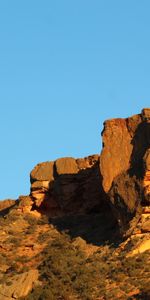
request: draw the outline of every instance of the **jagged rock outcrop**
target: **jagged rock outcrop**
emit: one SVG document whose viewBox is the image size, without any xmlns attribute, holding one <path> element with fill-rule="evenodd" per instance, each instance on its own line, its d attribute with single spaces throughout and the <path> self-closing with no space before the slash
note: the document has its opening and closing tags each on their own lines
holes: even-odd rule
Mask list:
<svg viewBox="0 0 150 300">
<path fill-rule="evenodd" d="M 141 216 L 141 212 L 140 207 L 142 206 L 149 205 L 150 187 L 150 178 L 149 174 L 150 168 L 150 109 L 143 109 L 140 114 L 124 119 L 115 119 L 109 120 L 104 123 L 104 129 L 102 133 L 103 141 L 103 149 L 100 158 L 100 172 L 102 175 L 102 184 L 105 191 L 108 195 L 111 201 L 114 211 L 123 230 L 125 230 L 129 227 L 130 221 L 133 225 L 133 217 L 136 216 L 137 221 Z"/>
<path fill-rule="evenodd" d="M 55 161 L 50 161 L 37 164 L 30 174 L 31 188 L 30 196 L 19 196 L 18 209 L 23 212 L 28 212 L 35 210 L 54 216 L 61 216 L 65 214 L 79 214 L 103 211 L 112 208 L 112 213 L 118 221 L 120 228 L 124 231 L 132 232 L 139 223 L 141 227 L 141 231 L 149 232 L 149 216 L 144 214 L 142 206 L 149 208 L 150 204 L 150 109 L 142 109 L 140 114 L 124 119 L 112 119 L 105 122 L 102 134 L 103 142 L 103 147 L 101 155 L 92 155 L 85 158 L 75 159 L 71 157 L 60 158 Z"/>
<path fill-rule="evenodd" d="M 33 207 L 42 210 L 49 213 L 52 216 L 65 214 L 88 213 L 95 210 L 98 211 L 104 206 L 107 207 L 107 203 L 105 201 L 105 194 L 102 188 L 101 181 L 101 176 L 99 170 L 99 155 L 93 155 L 88 157 L 80 159 L 75 159 L 71 157 L 65 158 L 60 158 L 53 162 L 46 162 L 38 164 L 32 171 L 30 175 L 31 181 L 31 192 L 30 196 L 34 203 Z"/>
</svg>

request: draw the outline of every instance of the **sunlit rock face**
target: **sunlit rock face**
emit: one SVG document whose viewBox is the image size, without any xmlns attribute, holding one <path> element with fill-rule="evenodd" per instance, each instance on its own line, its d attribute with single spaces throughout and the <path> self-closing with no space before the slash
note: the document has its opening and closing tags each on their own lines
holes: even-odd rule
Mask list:
<svg viewBox="0 0 150 300">
<path fill-rule="evenodd" d="M 122 232 L 130 232 L 136 228 L 140 232 L 150 232 L 150 143 L 150 109 L 146 108 L 140 114 L 124 119 L 112 119 L 104 122 L 104 129 L 102 133 L 103 147 L 102 151 L 100 155 L 93 155 L 83 158 L 76 159 L 71 157 L 60 158 L 55 161 L 50 161 L 37 164 L 30 174 L 31 187 L 29 196 L 19 196 L 18 209 L 23 212 L 29 212 L 37 209 L 39 213 L 45 213 L 52 217 L 72 214 L 72 215 L 104 212 L 111 211 L 112 218 L 117 220 Z"/>
<path fill-rule="evenodd" d="M 150 109 L 147 108 L 142 110 L 141 114 L 135 115 L 129 118 L 123 119 L 115 119 L 109 120 L 104 123 L 104 129 L 102 133 L 103 143 L 103 147 L 100 159 L 100 172 L 102 176 L 102 185 L 105 191 L 109 196 L 111 202 L 115 213 L 123 228 L 127 228 L 130 222 L 140 209 L 140 207 L 146 205 L 149 201 L 150 181 L 149 183 L 150 175 L 150 151 L 149 153 L 150 145 Z"/>
<path fill-rule="evenodd" d="M 145 201 L 150 205 L 150 149 L 148 149 L 145 154 L 144 157 L 144 169 L 145 169 L 143 182 L 144 190 Z"/>
<path fill-rule="evenodd" d="M 38 164 L 32 171 L 30 175 L 31 183 L 31 193 L 30 195 L 33 200 L 35 208 L 46 212 L 52 216 L 56 216 L 64 214 L 89 213 L 93 211 L 98 212 L 104 207 L 109 207 L 105 200 L 105 196 L 106 197 L 101 184 L 101 177 L 99 169 L 99 155 L 93 155 L 88 157 L 79 159 L 75 159 L 71 157 L 65 158 L 61 158 L 53 162 L 46 162 Z"/>
</svg>

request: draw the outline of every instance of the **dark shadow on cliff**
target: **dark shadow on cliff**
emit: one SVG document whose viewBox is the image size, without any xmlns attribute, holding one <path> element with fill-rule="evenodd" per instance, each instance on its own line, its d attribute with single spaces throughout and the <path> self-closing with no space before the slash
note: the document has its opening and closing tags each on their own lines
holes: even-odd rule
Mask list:
<svg viewBox="0 0 150 300">
<path fill-rule="evenodd" d="M 143 121 L 137 128 L 135 132 L 134 137 L 132 140 L 133 150 L 132 152 L 130 161 L 131 167 L 129 171 L 131 176 L 136 175 L 137 178 L 140 179 L 143 177 L 143 170 L 144 172 L 143 163 L 143 158 L 148 148 L 150 148 L 150 123 L 144 122 Z"/>
<path fill-rule="evenodd" d="M 53 194 L 59 205 L 64 212 L 65 213 L 81 213 L 79 214 L 86 213 L 94 212 L 96 213 L 101 212 L 106 210 L 110 210 L 109 204 L 106 193 L 104 191 L 102 185 L 102 177 L 100 173 L 99 167 L 99 163 L 95 163 L 91 168 L 82 169 L 76 174 L 64 174 L 60 175 L 55 179 L 53 189 Z"/>
<path fill-rule="evenodd" d="M 86 215 L 83 215 L 65 216 L 57 218 L 50 218 L 49 220 L 50 224 L 53 224 L 60 232 L 64 232 L 68 234 L 71 238 L 81 237 L 83 239 L 88 243 L 99 246 L 107 243 L 110 244 L 116 244 L 116 247 L 117 246 L 121 239 L 119 232 L 118 227 L 111 213 L 109 212 L 106 213 Z"/>
<path fill-rule="evenodd" d="M 39 209 L 46 213 L 50 213 L 50 215 L 55 216 L 72 214 L 79 214 L 100 213 L 104 211 L 109 211 L 111 210 L 107 196 L 103 189 L 102 184 L 102 177 L 99 170 L 99 164 L 97 163 L 90 168 L 82 169 L 76 174 L 63 174 L 55 176 L 53 183 L 51 182 L 49 187 L 49 191 L 45 193 L 45 197 L 43 200 Z M 33 209 L 37 209 L 35 205 L 34 205 Z"/>
<path fill-rule="evenodd" d="M 49 195 L 47 194 L 40 208 L 41 209 L 50 216 L 49 221 L 52 224 L 61 232 L 67 232 L 71 238 L 80 237 L 84 239 L 87 243 L 91 243 L 95 245 L 101 245 L 107 242 L 109 243 L 113 243 L 117 241 L 119 234 L 119 229 L 117 228 L 117 224 L 113 216 L 113 213 L 106 195 L 102 187 L 102 178 L 99 169 L 98 163 L 90 168 L 80 170 L 78 174 L 63 174 L 58 176 L 54 181 L 53 186 L 50 187 L 49 191 Z M 53 203 L 53 207 L 51 207 L 51 203 Z"/>
</svg>

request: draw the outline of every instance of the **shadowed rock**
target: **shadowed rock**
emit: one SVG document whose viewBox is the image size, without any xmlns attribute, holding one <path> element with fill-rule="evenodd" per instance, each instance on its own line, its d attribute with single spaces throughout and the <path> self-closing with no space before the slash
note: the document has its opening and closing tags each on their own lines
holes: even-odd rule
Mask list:
<svg viewBox="0 0 150 300">
<path fill-rule="evenodd" d="M 37 165 L 30 174 L 31 188 L 30 196 L 19 197 L 19 209 L 23 212 L 27 212 L 35 209 L 52 217 L 68 215 L 86 214 L 106 211 L 110 211 L 111 206 L 114 215 L 123 231 L 133 228 L 141 218 L 141 207 L 145 206 L 149 206 L 150 200 L 150 109 L 147 108 L 142 110 L 141 114 L 135 115 L 129 118 L 123 119 L 112 119 L 104 122 L 104 129 L 102 133 L 103 143 L 103 147 L 101 155 L 93 155 L 83 158 L 76 159 L 71 157 L 60 158 L 55 161 L 44 162 Z M 149 224 L 146 220 L 145 229 Z"/>
<path fill-rule="evenodd" d="M 83 159 L 65 158 L 60 158 L 54 162 L 38 164 L 31 173 L 31 196 L 34 202 L 35 207 L 48 213 L 52 216 L 56 216 L 66 214 L 88 213 L 92 211 L 100 211 L 104 205 L 106 207 L 108 206 L 105 200 L 105 194 L 102 188 L 101 181 L 101 176 L 99 170 L 99 155 L 93 155 Z M 47 175 L 48 166 L 51 166 L 50 176 Z"/>
</svg>

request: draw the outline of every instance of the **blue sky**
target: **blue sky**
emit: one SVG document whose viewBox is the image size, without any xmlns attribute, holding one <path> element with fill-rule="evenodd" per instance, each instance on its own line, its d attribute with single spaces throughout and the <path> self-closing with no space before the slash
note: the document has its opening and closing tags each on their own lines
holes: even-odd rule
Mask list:
<svg viewBox="0 0 150 300">
<path fill-rule="evenodd" d="M 150 10 L 150 2 L 145 0 L 121 0 L 96 0 L 90 1 L 86 0 L 44 0 L 40 1 L 36 0 L 0 0 L 0 135 L 1 139 L 0 156 L 0 180 L 1 184 L 0 193 L 0 199 L 11 198 L 16 198 L 21 194 L 29 194 L 29 174 L 33 167 L 39 162 L 50 160 L 65 156 L 82 157 L 94 153 L 99 153 L 101 148 L 101 133 L 103 121 L 108 118 L 121 117 L 126 117 L 140 112 L 142 108 L 150 106 L 150 22 L 149 14 Z"/>
</svg>

